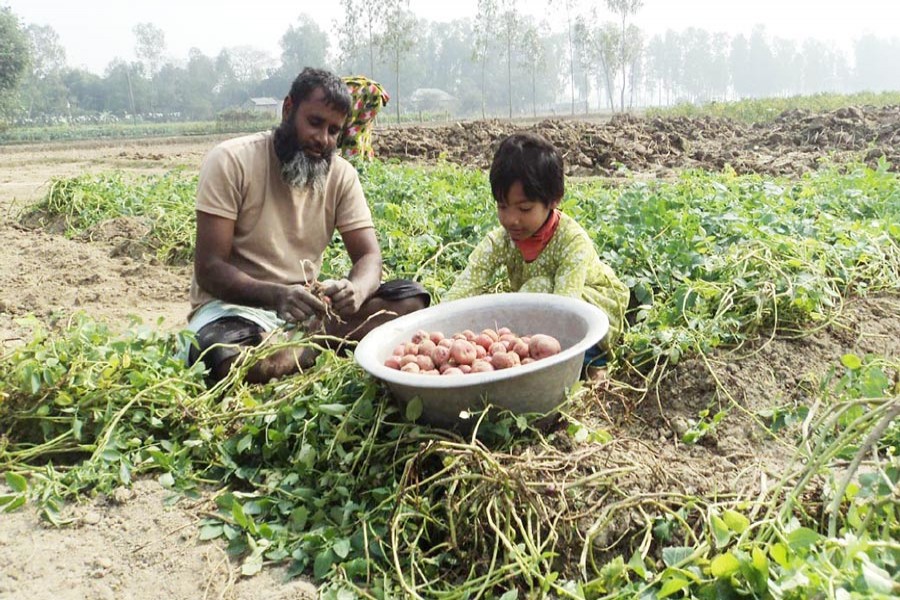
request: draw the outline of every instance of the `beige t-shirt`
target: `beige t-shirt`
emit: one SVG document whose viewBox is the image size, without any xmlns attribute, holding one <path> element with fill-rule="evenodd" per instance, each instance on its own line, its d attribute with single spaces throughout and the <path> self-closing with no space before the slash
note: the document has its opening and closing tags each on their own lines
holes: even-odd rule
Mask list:
<svg viewBox="0 0 900 600">
<path fill-rule="evenodd" d="M 269 282 L 292 284 L 316 281 L 319 273 L 324 252 L 336 230 L 342 233 L 373 226 L 372 218 L 356 171 L 350 163 L 337 155 L 333 157 L 323 197 L 307 189 L 299 190 L 287 184 L 281 176 L 281 164 L 274 150 L 271 132 L 263 132 L 226 141 L 213 148 L 204 159 L 200 172 L 196 203 L 196 210 L 234 220 L 235 224 L 232 252 L 228 262 L 254 278 Z M 191 314 L 214 297 L 198 285 L 195 275 L 190 286 Z"/>
</svg>

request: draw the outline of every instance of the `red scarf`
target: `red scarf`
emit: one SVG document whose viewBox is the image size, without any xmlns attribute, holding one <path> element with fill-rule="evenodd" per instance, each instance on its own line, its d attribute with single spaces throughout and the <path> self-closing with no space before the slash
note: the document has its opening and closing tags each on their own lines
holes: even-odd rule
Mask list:
<svg viewBox="0 0 900 600">
<path fill-rule="evenodd" d="M 532 262 L 539 256 L 552 238 L 556 230 L 560 220 L 560 210 L 554 209 L 551 214 L 542 226 L 530 237 L 522 241 L 513 240 L 526 262 Z"/>
</svg>

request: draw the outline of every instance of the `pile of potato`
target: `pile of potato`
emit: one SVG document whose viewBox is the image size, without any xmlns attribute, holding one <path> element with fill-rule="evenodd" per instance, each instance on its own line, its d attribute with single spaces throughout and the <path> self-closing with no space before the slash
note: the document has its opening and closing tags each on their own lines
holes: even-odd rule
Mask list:
<svg viewBox="0 0 900 600">
<path fill-rule="evenodd" d="M 385 366 L 406 372 L 430 375 L 458 375 L 508 369 L 558 354 L 561 350 L 560 342 L 552 336 L 540 333 L 527 336 L 519 336 L 506 327 L 495 329 L 484 329 L 478 334 L 468 329 L 446 338 L 440 331 L 429 332 L 425 330 L 417 330 L 408 342 L 398 345 L 384 362 Z"/>
</svg>

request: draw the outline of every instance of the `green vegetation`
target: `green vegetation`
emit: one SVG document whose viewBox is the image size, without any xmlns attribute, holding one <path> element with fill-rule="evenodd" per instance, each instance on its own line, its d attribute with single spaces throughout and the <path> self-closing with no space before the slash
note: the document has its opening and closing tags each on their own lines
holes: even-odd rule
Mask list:
<svg viewBox="0 0 900 600">
<path fill-rule="evenodd" d="M 682 103 L 669 108 L 652 108 L 647 110 L 647 116 L 675 116 L 694 117 L 709 116 L 721 118 L 728 118 L 749 123 L 769 122 L 774 120 L 785 111 L 799 109 L 808 110 L 812 112 L 824 112 L 855 105 L 889 106 L 900 105 L 900 92 L 884 92 L 878 93 L 863 92 L 848 95 L 825 93 L 806 96 L 776 97 L 747 99 L 734 102 L 713 102 L 701 104 Z"/>
<path fill-rule="evenodd" d="M 209 135 L 223 134 L 244 133 L 267 130 L 276 124 L 272 117 L 254 120 L 177 122 L 153 123 L 135 123 L 123 122 L 108 124 L 82 124 L 43 126 L 4 128 L 0 127 L 0 144 L 4 144 L 106 139 Z"/>
<path fill-rule="evenodd" d="M 760 493 L 711 497 L 671 492 L 632 496 L 619 479 L 639 465 L 607 464 L 616 440 L 586 424 L 591 410 L 582 389 L 573 390 L 565 426 L 548 433 L 535 429 L 531 416 L 475 414 L 476 432 L 465 436 L 408 422 L 352 361 L 324 351 L 315 370 L 259 387 L 240 382 L 245 364 L 213 389 L 205 389 L 200 371 L 186 368 L 172 356 L 182 339 L 137 326 L 123 337 L 86 318 L 77 318 L 55 331 L 37 329 L 32 339 L 0 360 L 0 465 L 11 491 L 0 502 L 8 510 L 32 498 L 54 522 L 65 498 L 108 492 L 140 475 L 153 474 L 175 493 L 194 494 L 203 486 L 214 486 L 220 513 L 201 522 L 200 539 L 223 538 L 247 575 L 271 561 L 289 561 L 293 571 L 316 577 L 326 598 L 510 598 L 550 596 L 572 598 L 893 597 L 899 592 L 900 535 L 895 494 L 900 477 L 897 358 L 845 355 L 798 406 L 767 414 L 768 431 L 796 451 L 790 468 Z M 638 305 L 613 369 L 643 376 L 650 384 L 685 356 L 705 357 L 716 348 L 767 332 L 797 330 L 829 322 L 848 295 L 900 288 L 900 180 L 883 165 L 827 168 L 793 182 L 730 174 L 687 173 L 674 183 L 633 183 L 616 190 L 591 182 L 572 183 L 563 208 L 591 230 L 603 255 L 631 286 Z M 363 181 L 381 236 L 388 276 L 416 277 L 437 295 L 447 288 L 477 239 L 496 222 L 484 174 L 446 165 L 431 170 L 375 163 L 362 168 Z M 73 235 L 112 215 L 154 216 L 148 249 L 177 264 L 189 259 L 194 176 L 179 172 L 130 182 L 117 174 L 56 181 L 39 211 L 64 221 Z M 684 438 L 692 444 L 724 417 L 706 412 Z M 612 540 L 604 540 L 609 525 L 632 522 Z M 346 268 L 335 245 L 335 273 Z M 288 343 L 317 344 L 305 336 Z M 784 426 L 799 419 L 803 428 Z"/>
</svg>

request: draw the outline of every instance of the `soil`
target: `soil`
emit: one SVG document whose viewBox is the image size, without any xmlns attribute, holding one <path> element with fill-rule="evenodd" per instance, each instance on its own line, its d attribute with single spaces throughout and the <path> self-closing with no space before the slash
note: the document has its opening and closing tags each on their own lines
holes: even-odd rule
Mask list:
<svg viewBox="0 0 900 600">
<path fill-rule="evenodd" d="M 614 436 L 609 462 L 635 467 L 617 483 L 620 488 L 671 493 L 754 496 L 790 468 L 784 443 L 764 435 L 759 411 L 802 401 L 806 391 L 848 352 L 900 356 L 900 294 L 885 294 L 850 299 L 834 323 L 803 336 L 770 338 L 705 360 L 684 360 L 641 399 L 616 381 L 582 396 L 584 413 Z M 33 229 L 18 222 L 19 210 L 43 197 L 51 178 L 118 169 L 128 173 L 162 172 L 177 167 L 197 169 L 203 155 L 220 137 L 106 141 L 0 147 L 0 353 L 23 341 L 32 329 L 27 314 L 49 324 L 81 310 L 117 329 L 133 326 L 133 318 L 170 330 L 185 324 L 190 268 L 158 265 L 130 241 L 140 238 L 142 224 L 120 219 L 105 224 L 81 239 L 67 239 L 50 228 Z M 285 581 L 283 570 L 268 568 L 250 579 L 242 577 L 219 543 L 198 541 L 196 523 L 210 507 L 206 499 L 174 498 L 152 478 L 110 496 L 87 499 L 65 509 L 73 524 L 61 529 L 49 526 L 30 509 L 0 515 L 0 598 L 21 599 L 80 598 L 314 598 L 315 590 L 307 581 Z M 824 114 L 791 111 L 767 125 L 747 126 L 720 119 L 645 119 L 621 115 L 606 123 L 557 120 L 522 126 L 495 121 L 460 123 L 450 126 L 377 130 L 376 149 L 379 156 L 429 162 L 438 158 L 480 168 L 488 167 L 492 149 L 503 134 L 522 128 L 541 132 L 565 150 L 570 175 L 621 176 L 620 165 L 639 177 L 666 177 L 686 168 L 723 169 L 795 177 L 817 166 L 824 156 L 838 162 L 860 160 L 871 163 L 884 155 L 897 169 L 900 158 L 900 108 L 851 107 Z M 728 412 L 724 420 L 693 446 L 680 443 L 681 435 L 705 409 Z M 618 532 L 613 529 L 603 534 L 613 541 Z"/>
</svg>

